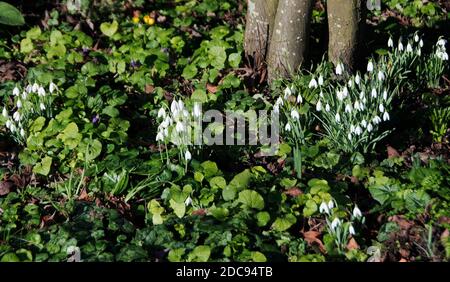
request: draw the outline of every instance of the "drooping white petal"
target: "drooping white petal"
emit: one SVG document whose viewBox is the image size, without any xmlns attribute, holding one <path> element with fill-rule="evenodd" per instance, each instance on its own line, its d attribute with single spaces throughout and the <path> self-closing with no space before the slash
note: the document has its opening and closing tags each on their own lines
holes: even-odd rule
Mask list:
<svg viewBox="0 0 450 282">
<path fill-rule="evenodd" d="M 316 109 L 317 111 L 321 111 L 322 107 L 322 104 L 320 100 L 319 100 L 316 105 Z"/>
<path fill-rule="evenodd" d="M 387 121 L 390 120 L 390 117 L 388 112 L 386 112 L 388 111 L 384 112 L 383 117 L 383 121 Z"/>
<path fill-rule="evenodd" d="M 285 130 L 288 132 L 292 131 L 291 130 L 291 126 L 288 122 L 285 126 Z"/>
<path fill-rule="evenodd" d="M 291 117 L 295 120 L 299 120 L 300 117 L 298 111 L 294 109 L 291 111 Z"/>
<path fill-rule="evenodd" d="M 324 79 L 322 75 L 320 75 L 318 79 L 318 83 L 321 87 L 324 83 Z"/>
<path fill-rule="evenodd" d="M 164 108 L 162 107 L 161 107 L 158 112 L 157 117 L 160 118 L 164 118 L 166 116 L 166 112 Z"/>
<path fill-rule="evenodd" d="M 187 150 L 185 153 L 185 160 L 188 161 L 192 159 L 192 157 L 191 153 Z"/>
<path fill-rule="evenodd" d="M 372 72 L 374 68 L 374 66 L 372 62 L 373 61 L 369 61 L 367 67 L 367 72 Z"/>
<path fill-rule="evenodd" d="M 356 204 L 355 206 L 352 213 L 355 218 L 359 218 L 362 217 L 362 214 L 360 210 Z"/>
<path fill-rule="evenodd" d="M 311 89 L 312 88 L 317 88 L 318 85 L 316 80 L 314 79 L 316 78 L 312 78 L 309 84 L 309 88 Z"/>
<path fill-rule="evenodd" d="M 393 46 L 393 41 L 391 37 L 390 37 L 388 41 L 388 47 L 392 48 Z"/>
<path fill-rule="evenodd" d="M 15 96 L 19 96 L 20 95 L 20 91 L 18 87 L 15 87 L 13 90 L 13 95 Z"/>
</svg>

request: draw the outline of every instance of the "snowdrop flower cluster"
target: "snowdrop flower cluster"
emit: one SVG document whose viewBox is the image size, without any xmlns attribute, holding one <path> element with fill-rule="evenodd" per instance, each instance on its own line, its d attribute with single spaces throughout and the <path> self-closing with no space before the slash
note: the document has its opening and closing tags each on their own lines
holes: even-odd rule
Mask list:
<svg viewBox="0 0 450 282">
<path fill-rule="evenodd" d="M 438 88 L 442 75 L 446 70 L 448 68 L 448 64 L 449 58 L 446 48 L 447 41 L 441 37 L 438 40 L 434 48 L 434 52 L 427 62 L 426 66 L 422 74 L 421 73 L 422 77 L 425 77 L 428 83 L 428 87 L 433 88 Z"/>
<path fill-rule="evenodd" d="M 24 144 L 27 137 L 27 128 L 34 120 L 36 118 L 40 116 L 51 117 L 51 104 L 53 100 L 52 96 L 58 91 L 58 87 L 52 81 L 47 90 L 36 82 L 32 84 L 28 84 L 24 89 L 21 89 L 17 86 L 13 89 L 11 97 L 15 104 L 8 110 L 8 105 L 4 105 L 2 112 L 2 118 L 5 122 L 6 129 L 8 129 L 14 140 L 20 144 Z"/>
<path fill-rule="evenodd" d="M 365 219 L 357 205 L 355 205 L 353 210 L 350 216 L 350 220 L 346 222 L 345 220 L 338 217 L 337 212 L 339 209 L 333 198 L 327 202 L 323 201 L 319 207 L 319 212 L 325 216 L 326 226 L 328 232 L 333 238 L 339 253 L 344 252 L 348 243 L 349 238 L 356 235 L 355 224 L 364 224 Z"/>
<path fill-rule="evenodd" d="M 157 118 L 160 122 L 157 130 L 156 141 L 165 144 L 166 146 L 171 143 L 176 146 L 179 152 L 180 160 L 185 164 L 187 170 L 187 163 L 192 159 L 192 155 L 189 150 L 189 146 L 191 143 L 191 136 L 194 125 L 193 120 L 200 119 L 202 114 L 201 106 L 198 102 L 194 104 L 191 110 L 188 109 L 182 100 L 177 100 L 175 99 L 171 102 L 170 107 L 164 106 L 159 109 L 157 114 Z"/>
</svg>

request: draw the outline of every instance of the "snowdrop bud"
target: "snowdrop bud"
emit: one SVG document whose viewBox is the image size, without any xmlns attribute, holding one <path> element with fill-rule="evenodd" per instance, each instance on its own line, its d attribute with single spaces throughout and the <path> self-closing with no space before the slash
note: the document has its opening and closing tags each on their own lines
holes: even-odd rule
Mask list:
<svg viewBox="0 0 450 282">
<path fill-rule="evenodd" d="M 353 236 L 353 235 L 357 234 L 355 232 L 354 226 L 353 228 L 353 225 L 350 224 L 349 229 L 349 234 Z"/>
<path fill-rule="evenodd" d="M 25 132 L 23 128 L 21 128 L 20 133 L 21 136 L 24 137 L 25 137 Z"/>
<path fill-rule="evenodd" d="M 407 46 L 406 51 L 409 52 L 413 52 L 413 49 L 410 43 L 408 43 Z"/>
<path fill-rule="evenodd" d="M 338 63 L 336 67 L 335 73 L 337 74 L 335 75 L 342 75 L 343 71 L 344 71 L 343 68 L 342 64 L 340 63 Z"/>
<path fill-rule="evenodd" d="M 371 96 L 372 98 L 376 98 L 377 94 L 377 92 L 375 88 L 373 88 L 371 92 Z"/>
<path fill-rule="evenodd" d="M 384 112 L 383 117 L 383 121 L 387 121 L 390 120 L 390 117 L 388 112 Z"/>
<path fill-rule="evenodd" d="M 299 120 L 299 114 L 297 110 L 293 109 L 291 112 L 291 117 L 295 120 Z"/>
<path fill-rule="evenodd" d="M 8 113 L 5 107 L 3 107 L 2 114 L 4 118 L 7 118 L 8 117 Z"/>
<path fill-rule="evenodd" d="M 39 87 L 38 92 L 38 96 L 40 96 L 44 97 L 46 94 L 45 89 L 43 87 Z"/>
<path fill-rule="evenodd" d="M 176 131 L 179 132 L 183 132 L 185 129 L 185 127 L 183 123 L 179 121 L 176 123 Z"/>
<path fill-rule="evenodd" d="M 347 133 L 349 134 L 347 136 L 350 141 L 352 140 L 352 136 L 351 133 Z"/>
<path fill-rule="evenodd" d="M 382 114 L 385 110 L 383 104 L 380 104 L 379 107 L 380 114 L 381 112 Z"/>
<path fill-rule="evenodd" d="M 7 120 L 6 124 L 5 124 L 8 129 L 10 129 L 10 128 L 12 124 L 13 123 L 9 120 Z"/>
<path fill-rule="evenodd" d="M 400 41 L 398 45 L 398 49 L 399 51 L 403 51 L 404 49 L 404 47 L 401 41 Z"/>
<path fill-rule="evenodd" d="M 193 109 L 193 113 L 194 117 L 200 117 L 201 115 L 201 107 L 199 103 L 195 103 Z"/>
<path fill-rule="evenodd" d="M 320 98 L 323 98 L 323 92 L 321 91 L 319 95 Z"/>
<path fill-rule="evenodd" d="M 348 82 L 348 86 L 351 88 L 352 88 L 354 84 L 352 79 L 351 78 Z"/>
<path fill-rule="evenodd" d="M 288 122 L 285 127 L 285 130 L 288 132 L 292 131 L 291 130 L 291 126 Z"/>
<path fill-rule="evenodd" d="M 316 109 L 317 111 L 321 111 L 322 107 L 322 104 L 320 100 L 319 100 L 316 105 Z"/>
<path fill-rule="evenodd" d="M 415 33 L 414 40 L 415 42 L 419 42 L 420 39 L 418 35 L 416 34 Z"/>
<path fill-rule="evenodd" d="M 9 128 L 12 133 L 14 133 L 16 131 L 16 127 L 14 123 L 12 123 L 11 121 L 10 126 Z"/>
<path fill-rule="evenodd" d="M 16 107 L 20 109 L 22 107 L 22 103 L 21 100 L 18 100 L 16 105 L 18 106 Z"/>
<path fill-rule="evenodd" d="M 20 95 L 20 91 L 16 86 L 13 90 L 13 95 L 15 96 L 19 96 Z"/>
<path fill-rule="evenodd" d="M 32 92 L 37 93 L 38 89 L 39 89 L 39 85 L 36 83 L 35 82 L 32 86 Z"/>
<path fill-rule="evenodd" d="M 330 210 L 334 208 L 334 202 L 331 200 L 330 200 L 327 205 Z"/>
<path fill-rule="evenodd" d="M 349 92 L 348 93 L 348 89 L 347 86 L 345 86 L 342 93 L 343 94 L 343 98 L 346 98 L 347 97 Z"/>
<path fill-rule="evenodd" d="M 378 80 L 383 81 L 385 78 L 385 76 L 383 72 L 381 71 L 379 71 L 378 74 Z"/>
<path fill-rule="evenodd" d="M 32 91 L 32 85 L 28 84 L 26 87 L 26 91 L 27 93 L 31 93 Z"/>
<path fill-rule="evenodd" d="M 385 100 L 386 102 L 388 95 L 388 94 L 386 90 L 384 90 L 383 95 L 383 100 Z"/>
<path fill-rule="evenodd" d="M 355 127 L 356 126 L 352 125 L 350 127 L 350 132 L 353 133 L 355 132 Z"/>
<path fill-rule="evenodd" d="M 361 123 L 362 127 L 365 128 L 367 127 L 367 121 L 366 120 L 362 120 Z"/>
<path fill-rule="evenodd" d="M 352 108 L 351 104 L 346 104 L 345 109 L 345 113 L 351 113 L 352 109 Z"/>
<path fill-rule="evenodd" d="M 40 103 L 40 107 L 41 111 L 44 111 L 46 108 L 44 104 L 42 103 Z"/>
<path fill-rule="evenodd" d="M 185 154 L 185 160 L 187 161 L 191 160 L 192 156 L 190 152 L 188 151 L 186 151 Z"/>
<path fill-rule="evenodd" d="M 336 218 L 332 221 L 331 226 L 331 227 L 334 231 L 341 223 L 340 220 L 337 218 Z"/>
<path fill-rule="evenodd" d="M 371 123 L 370 122 L 367 126 L 367 131 L 370 132 L 373 130 L 373 127 Z"/>
<path fill-rule="evenodd" d="M 298 95 L 296 100 L 298 104 L 301 104 L 303 101 L 302 97 L 300 94 Z"/>
<path fill-rule="evenodd" d="M 165 118 L 166 114 L 166 112 L 164 108 L 160 108 L 157 115 L 158 118 Z"/>
<path fill-rule="evenodd" d="M 49 86 L 49 92 L 52 93 L 56 90 L 58 89 L 56 85 L 56 83 L 55 85 L 52 81 Z"/>
<path fill-rule="evenodd" d="M 393 41 L 391 37 L 390 37 L 388 41 L 388 47 L 392 48 L 393 46 Z"/>
<path fill-rule="evenodd" d="M 185 205 L 188 206 L 192 203 L 192 198 L 189 196 L 185 201 Z"/>
<path fill-rule="evenodd" d="M 372 72 L 374 68 L 374 66 L 372 62 L 373 61 L 369 61 L 367 67 L 367 72 Z"/>
<path fill-rule="evenodd" d="M 285 88 L 284 93 L 284 98 L 287 99 L 291 94 L 292 96 L 292 91 L 290 87 L 289 86 Z"/>
<path fill-rule="evenodd" d="M 360 210 L 356 204 L 353 210 L 353 213 L 352 213 L 355 218 L 359 218 L 362 217 L 362 214 Z"/>
<path fill-rule="evenodd" d="M 355 82 L 358 86 L 360 83 L 360 78 L 361 80 L 359 73 L 355 76 Z"/>
<path fill-rule="evenodd" d="M 419 43 L 419 47 L 420 45 L 421 49 L 424 45 L 422 38 Z"/>
<path fill-rule="evenodd" d="M 328 112 L 330 111 L 330 105 L 327 103 L 325 107 L 325 111 Z"/>
<path fill-rule="evenodd" d="M 309 84 L 309 88 L 311 89 L 312 88 L 317 88 L 318 85 L 316 80 L 314 79 L 316 78 L 312 78 Z"/>
<path fill-rule="evenodd" d="M 20 121 L 20 114 L 17 110 L 13 115 L 13 119 L 17 122 Z"/>
<path fill-rule="evenodd" d="M 339 113 L 336 113 L 335 117 L 335 121 L 338 123 L 340 123 L 341 120 L 340 117 Z"/>
<path fill-rule="evenodd" d="M 321 87 L 324 83 L 324 79 L 322 75 L 320 75 L 318 79 L 318 83 Z"/>
<path fill-rule="evenodd" d="M 319 212 L 323 214 L 325 213 L 329 214 L 329 209 L 326 203 L 324 202 L 323 201 L 319 207 Z"/>
</svg>

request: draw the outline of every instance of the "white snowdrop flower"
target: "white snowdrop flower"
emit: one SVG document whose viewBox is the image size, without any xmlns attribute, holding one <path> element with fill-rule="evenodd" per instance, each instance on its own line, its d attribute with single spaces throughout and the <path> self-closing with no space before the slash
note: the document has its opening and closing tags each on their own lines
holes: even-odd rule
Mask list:
<svg viewBox="0 0 450 282">
<path fill-rule="evenodd" d="M 378 74 L 378 80 L 383 81 L 385 78 L 385 76 L 383 72 L 381 71 L 379 71 Z"/>
<path fill-rule="evenodd" d="M 28 94 L 25 90 L 22 94 L 22 99 L 25 100 L 27 99 Z"/>
<path fill-rule="evenodd" d="M 357 135 L 361 135 L 362 134 L 362 130 L 360 126 L 358 125 L 355 129 L 355 134 Z"/>
<path fill-rule="evenodd" d="M 352 134 L 350 133 L 349 132 L 347 136 L 350 141 L 352 140 Z"/>
<path fill-rule="evenodd" d="M 201 115 L 201 107 L 199 103 L 195 103 L 193 109 L 193 113 L 194 117 L 200 117 Z"/>
<path fill-rule="evenodd" d="M 330 105 L 327 103 L 325 107 L 325 111 L 328 112 L 330 111 Z"/>
<path fill-rule="evenodd" d="M 352 109 L 352 108 L 351 104 L 346 104 L 345 109 L 345 113 L 351 113 Z"/>
<path fill-rule="evenodd" d="M 373 127 L 371 123 L 368 123 L 367 127 L 367 131 L 370 132 L 373 130 Z"/>
<path fill-rule="evenodd" d="M 353 236 L 354 235 L 356 234 L 355 230 L 352 224 L 350 224 L 349 229 L 349 234 Z"/>
<path fill-rule="evenodd" d="M 340 114 L 338 113 L 336 113 L 335 117 L 335 121 L 338 123 L 340 123 L 341 119 L 340 118 Z"/>
<path fill-rule="evenodd" d="M 384 90 L 383 93 L 383 100 L 386 101 L 388 96 L 388 94 L 386 90 Z"/>
<path fill-rule="evenodd" d="M 355 126 L 352 124 L 350 127 L 350 132 L 353 133 L 355 132 Z"/>
<path fill-rule="evenodd" d="M 158 132 L 156 136 L 156 140 L 157 142 L 159 141 L 163 141 L 164 137 L 164 133 L 161 131 L 159 132 Z"/>
<path fill-rule="evenodd" d="M 171 124 L 171 120 L 170 117 L 166 117 L 160 125 L 162 128 L 166 128 Z"/>
<path fill-rule="evenodd" d="M 44 97 L 46 94 L 45 89 L 43 87 L 39 87 L 38 90 L 38 96 L 40 96 Z"/>
<path fill-rule="evenodd" d="M 381 118 L 379 116 L 375 116 L 372 120 L 372 122 L 376 125 L 380 123 L 381 122 Z"/>
<path fill-rule="evenodd" d="M 377 92 L 375 88 L 372 88 L 371 95 L 372 98 L 376 98 L 377 94 Z"/>
<path fill-rule="evenodd" d="M 19 112 L 17 111 L 13 114 L 13 118 L 16 122 L 20 121 L 20 117 L 21 117 Z"/>
<path fill-rule="evenodd" d="M 410 43 L 408 43 L 407 46 L 406 51 L 409 52 L 413 52 L 413 49 Z"/>
<path fill-rule="evenodd" d="M 336 95 L 339 101 L 342 101 L 344 99 L 343 92 L 338 90 L 337 91 Z"/>
<path fill-rule="evenodd" d="M 352 106 L 356 109 L 354 110 L 360 110 L 360 104 L 358 100 L 357 99 L 354 103 L 354 106 Z"/>
<path fill-rule="evenodd" d="M 343 67 L 344 66 L 340 63 L 338 63 L 335 70 L 336 75 L 342 75 L 344 70 Z"/>
<path fill-rule="evenodd" d="M 346 98 L 348 95 L 349 94 L 347 86 L 345 86 L 342 92 L 343 96 L 343 98 Z"/>
<path fill-rule="evenodd" d="M 421 49 L 424 45 L 422 38 L 419 43 L 419 47 L 420 45 Z"/>
<path fill-rule="evenodd" d="M 292 96 L 292 91 L 290 87 L 288 86 L 287 86 L 284 91 L 284 98 L 287 99 L 291 94 Z"/>
<path fill-rule="evenodd" d="M 22 103 L 21 100 L 18 100 L 16 104 L 17 108 L 21 109 L 20 108 L 22 107 Z"/>
<path fill-rule="evenodd" d="M 371 61 L 369 61 L 367 67 L 367 72 L 372 72 L 374 68 L 373 62 Z"/>
<path fill-rule="evenodd" d="M 329 214 L 329 209 L 326 203 L 324 202 L 323 201 L 319 207 L 319 212 L 323 214 L 325 213 Z"/>
<path fill-rule="evenodd" d="M 178 101 L 178 107 L 179 111 L 183 111 L 184 109 L 184 104 L 182 100 Z"/>
<path fill-rule="evenodd" d="M 35 82 L 32 86 L 32 92 L 37 93 L 39 88 L 39 85 L 36 83 Z"/>
<path fill-rule="evenodd" d="M 185 160 L 188 161 L 192 159 L 192 157 L 191 153 L 187 150 L 185 153 Z"/>
<path fill-rule="evenodd" d="M 330 210 L 332 210 L 334 207 L 334 202 L 331 200 L 330 200 L 327 205 Z"/>
<path fill-rule="evenodd" d="M 26 87 L 26 91 L 27 93 L 31 93 L 32 91 L 32 85 L 28 84 Z"/>
<path fill-rule="evenodd" d="M 9 130 L 10 128 L 12 124 L 13 123 L 9 120 L 7 120 L 5 125 Z"/>
<path fill-rule="evenodd" d="M 189 118 L 189 112 L 187 110 L 183 110 L 183 116 L 187 118 L 188 116 Z"/>
<path fill-rule="evenodd" d="M 390 117 L 388 112 L 384 112 L 383 117 L 383 121 L 387 121 L 390 120 Z"/>
<path fill-rule="evenodd" d="M 324 83 L 324 79 L 322 75 L 320 75 L 318 79 L 318 83 L 321 87 Z"/>
<path fill-rule="evenodd" d="M 311 89 L 312 88 L 316 88 L 318 87 L 317 80 L 316 82 L 315 78 L 312 78 L 309 84 L 309 88 Z"/>
<path fill-rule="evenodd" d="M 180 133 L 181 131 L 182 133 L 185 129 L 185 127 L 183 123 L 179 121 L 176 123 L 176 131 Z"/>
<path fill-rule="evenodd" d="M 361 79 L 359 74 L 360 73 L 356 74 L 355 78 L 355 82 L 358 86 L 360 83 L 360 81 Z"/>
<path fill-rule="evenodd" d="M 321 111 L 322 107 L 322 104 L 320 100 L 319 100 L 316 105 L 316 109 L 317 111 Z"/>
<path fill-rule="evenodd" d="M 25 137 L 25 132 L 23 128 L 22 129 L 21 127 L 20 132 L 21 137 Z"/>
<path fill-rule="evenodd" d="M 13 90 L 13 95 L 15 96 L 19 96 L 20 95 L 20 91 L 18 87 L 15 87 Z"/>
<path fill-rule="evenodd" d="M 276 103 L 275 104 L 279 106 L 279 105 L 283 105 L 284 103 L 283 99 L 280 97 L 276 100 Z"/>
<path fill-rule="evenodd" d="M 384 106 L 382 105 L 384 104 L 380 104 L 379 107 L 380 114 L 381 112 L 382 114 L 385 110 Z"/>
<path fill-rule="evenodd" d="M 40 103 L 40 107 L 41 111 L 42 111 L 46 110 L 46 106 L 42 103 Z"/>
<path fill-rule="evenodd" d="M 8 113 L 5 107 L 3 107 L 2 114 L 2 115 L 4 118 L 8 118 Z"/>
<path fill-rule="evenodd" d="M 173 115 L 177 115 L 178 111 L 178 102 L 175 100 L 173 100 L 171 104 L 171 107 L 170 108 Z"/>
<path fill-rule="evenodd" d="M 404 47 L 401 41 L 400 41 L 398 45 L 398 49 L 399 51 L 403 51 L 404 49 Z"/>
<path fill-rule="evenodd" d="M 49 92 L 52 93 L 56 90 L 58 89 L 56 85 L 56 83 L 55 85 L 52 81 L 49 86 Z"/>
<path fill-rule="evenodd" d="M 279 112 L 279 105 L 277 104 L 276 103 L 273 107 L 273 112 L 278 114 Z"/>
<path fill-rule="evenodd" d="M 365 128 L 367 127 L 367 121 L 366 120 L 362 120 L 361 123 L 362 127 Z"/>
<path fill-rule="evenodd" d="M 362 100 L 365 98 L 365 92 L 363 91 L 361 91 L 359 95 L 359 99 Z"/>
<path fill-rule="evenodd" d="M 336 218 L 332 221 L 331 226 L 331 227 L 334 231 L 341 223 L 341 221 L 337 218 Z"/>
<path fill-rule="evenodd" d="M 355 218 L 359 218 L 362 217 L 362 213 L 356 204 L 355 206 L 352 213 Z"/>
<path fill-rule="evenodd" d="M 160 118 L 165 118 L 166 114 L 166 113 L 165 109 L 161 107 L 158 112 L 157 117 Z"/>
<path fill-rule="evenodd" d="M 189 196 L 185 201 L 185 205 L 188 206 L 192 203 L 192 198 Z"/>
<path fill-rule="evenodd" d="M 300 93 L 299 95 L 298 95 L 296 100 L 298 104 L 301 104 L 303 101 L 303 99 Z"/>
<path fill-rule="evenodd" d="M 291 130 L 291 126 L 288 122 L 285 126 L 285 130 L 288 132 L 292 131 Z"/>
<path fill-rule="evenodd" d="M 414 40 L 416 43 L 419 42 L 420 39 L 417 33 L 416 35 L 415 33 Z"/>
<path fill-rule="evenodd" d="M 388 47 L 392 48 L 394 43 L 393 42 L 392 38 L 390 37 L 388 41 Z"/>
<path fill-rule="evenodd" d="M 353 88 L 353 86 L 354 84 L 352 79 L 351 78 L 348 82 L 348 86 L 351 88 Z"/>
<path fill-rule="evenodd" d="M 294 109 L 291 111 L 291 115 L 292 119 L 297 120 L 299 120 L 300 117 L 298 111 Z"/>
<path fill-rule="evenodd" d="M 447 41 L 445 39 L 441 38 L 437 41 L 437 45 L 443 47 L 446 45 Z"/>
<path fill-rule="evenodd" d="M 14 133 L 16 131 L 16 127 L 14 123 L 12 123 L 11 121 L 10 126 L 9 128 L 12 133 Z"/>
<path fill-rule="evenodd" d="M 164 128 L 163 132 L 164 134 L 164 136 L 168 136 L 169 134 L 168 128 Z"/>
<path fill-rule="evenodd" d="M 323 92 L 321 91 L 319 95 L 320 98 L 323 98 Z"/>
</svg>

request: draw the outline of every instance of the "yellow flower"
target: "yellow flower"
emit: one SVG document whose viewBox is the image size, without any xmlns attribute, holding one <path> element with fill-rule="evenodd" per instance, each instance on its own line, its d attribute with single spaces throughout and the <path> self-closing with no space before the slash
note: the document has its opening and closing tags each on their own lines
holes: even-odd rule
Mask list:
<svg viewBox="0 0 450 282">
<path fill-rule="evenodd" d="M 151 25 L 155 24 L 155 19 L 149 16 L 150 15 L 145 15 L 143 19 L 146 24 Z"/>
<path fill-rule="evenodd" d="M 137 22 L 138 24 L 140 20 L 139 17 L 135 16 L 132 18 L 133 23 L 137 24 Z"/>
</svg>

